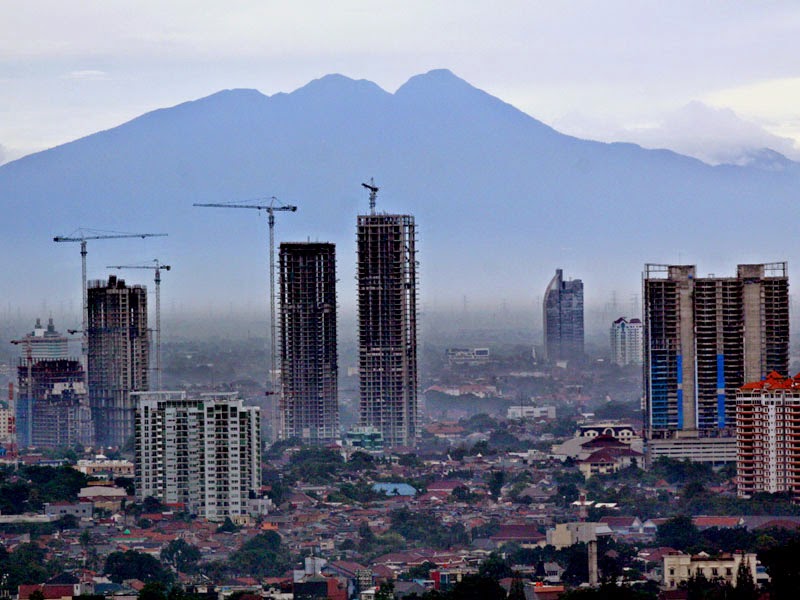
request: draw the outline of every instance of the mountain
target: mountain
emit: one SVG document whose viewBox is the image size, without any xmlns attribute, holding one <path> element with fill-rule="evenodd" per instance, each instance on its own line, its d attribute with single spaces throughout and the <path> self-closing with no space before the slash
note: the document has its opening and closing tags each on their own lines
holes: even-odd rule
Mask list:
<svg viewBox="0 0 800 600">
<path fill-rule="evenodd" d="M 734 273 L 736 262 L 794 260 L 797 254 L 793 230 L 800 165 L 764 150 L 748 164 L 712 166 L 668 151 L 588 141 L 566 136 L 446 71 L 440 69 L 412 78 L 392 94 L 367 81 L 329 74 L 293 92 L 266 96 L 254 90 L 225 90 L 205 98 L 150 112 L 122 125 L 0 166 L 0 196 L 4 218 L 0 224 L 0 250 L 6 259 L 0 283 L 6 305 L 80 302 L 78 245 L 51 243 L 54 235 L 66 235 L 78 227 L 135 232 L 169 232 L 169 238 L 89 242 L 89 277 L 106 276 L 105 265 L 157 258 L 174 266 L 163 285 L 164 307 L 260 307 L 266 303 L 266 226 L 256 211 L 195 208 L 193 202 L 237 202 L 273 196 L 299 206 L 297 213 L 277 215 L 277 240 L 322 239 L 337 242 L 341 304 L 352 306 L 355 268 L 355 215 L 367 209 L 367 198 L 359 183 L 373 176 L 380 187 L 378 210 L 414 213 L 418 222 L 423 307 L 441 310 L 467 296 L 474 305 L 510 302 L 531 306 L 532 321 L 538 321 L 537 302 L 556 267 L 584 280 L 588 303 L 604 303 L 612 290 L 637 294 L 643 262 L 693 262 L 701 272 Z M 138 272 L 127 272 L 126 280 L 149 282 Z"/>
</svg>

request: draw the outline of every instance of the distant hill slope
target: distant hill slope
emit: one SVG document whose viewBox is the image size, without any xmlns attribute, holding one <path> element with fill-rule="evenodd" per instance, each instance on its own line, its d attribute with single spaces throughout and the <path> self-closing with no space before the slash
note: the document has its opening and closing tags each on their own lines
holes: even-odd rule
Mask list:
<svg viewBox="0 0 800 600">
<path fill-rule="evenodd" d="M 771 154 L 747 167 L 713 166 L 671 152 L 646 150 L 632 144 L 605 144 L 567 137 L 443 69 L 414 77 L 392 95 L 370 82 L 330 74 L 293 92 L 268 97 L 254 90 L 231 90 L 144 115 L 121 126 L 0 166 L 0 250 L 6 261 L 0 273 L 0 288 L 7 303 L 78 298 L 79 249 L 50 241 L 81 226 L 107 230 L 169 232 L 169 239 L 126 242 L 93 242 L 89 244 L 90 277 L 104 276 L 103 265 L 157 257 L 175 266 L 164 282 L 165 305 L 254 306 L 266 301 L 266 227 L 253 211 L 192 208 L 192 202 L 240 201 L 273 195 L 300 207 L 296 214 L 278 216 L 278 240 L 321 239 L 337 241 L 341 302 L 352 304 L 355 215 L 366 210 L 367 198 L 358 184 L 373 175 L 379 186 L 378 210 L 413 213 L 418 220 L 423 305 L 438 309 L 466 294 L 472 302 L 535 302 L 557 266 L 586 283 L 587 302 L 604 302 L 611 289 L 638 292 L 642 262 L 698 262 L 699 269 L 733 273 L 736 262 L 794 259 L 798 253 L 794 232 L 800 165 Z M 147 282 L 138 272 L 125 277 Z"/>
</svg>

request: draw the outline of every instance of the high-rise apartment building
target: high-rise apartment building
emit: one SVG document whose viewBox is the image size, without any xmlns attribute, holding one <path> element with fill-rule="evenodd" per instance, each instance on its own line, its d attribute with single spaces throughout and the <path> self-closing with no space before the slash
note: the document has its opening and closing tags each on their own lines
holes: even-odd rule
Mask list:
<svg viewBox="0 0 800 600">
<path fill-rule="evenodd" d="M 644 391 L 646 402 L 646 428 L 649 439 L 723 434 L 735 425 L 736 393 L 745 382 L 761 380 L 773 371 L 785 375 L 788 369 L 789 349 L 789 303 L 787 264 L 782 263 L 738 265 L 736 277 L 697 277 L 695 266 L 646 264 L 643 276 L 645 360 L 644 371 Z"/>
<path fill-rule="evenodd" d="M 279 337 L 281 381 L 279 437 L 283 439 L 297 437 L 310 444 L 326 444 L 335 441 L 338 435 L 336 263 L 334 243 L 281 243 L 279 255 L 280 308 L 279 321 L 280 333 Z"/>
<path fill-rule="evenodd" d="M 552 362 L 581 358 L 584 353 L 584 293 L 582 281 L 578 279 L 574 280 L 564 281 L 562 269 L 557 269 L 546 290 L 543 303 L 543 321 L 545 358 Z"/>
<path fill-rule="evenodd" d="M 357 227 L 358 332 L 360 391 L 360 426 L 373 426 L 380 431 L 387 447 L 414 445 L 418 436 L 417 361 L 417 286 L 416 229 L 413 215 L 373 214 L 358 216 Z"/>
<path fill-rule="evenodd" d="M 785 377 L 773 372 L 764 380 L 745 384 L 737 394 L 736 407 L 737 471 L 738 495 L 748 497 L 757 492 L 775 493 L 780 492 L 790 492 L 795 502 L 800 501 L 800 473 L 797 468 L 800 459 L 800 377 Z"/>
<path fill-rule="evenodd" d="M 212 521 L 222 521 L 227 517 L 235 522 L 251 513 L 249 498 L 259 491 L 261 481 L 260 460 L 260 416 L 258 407 L 245 406 L 236 393 L 204 394 L 197 398 L 187 398 L 184 392 L 144 392 L 130 394 L 136 405 L 135 447 L 135 479 L 136 495 L 139 500 L 151 496 L 165 503 L 183 505 L 190 513 Z"/>
<path fill-rule="evenodd" d="M 610 334 L 612 361 L 616 364 L 622 366 L 637 364 L 641 365 L 643 354 L 643 328 L 641 320 L 637 318 L 628 319 L 621 317 L 612 323 Z"/>
<path fill-rule="evenodd" d="M 107 281 L 91 281 L 88 288 L 88 380 L 91 410 L 98 444 L 106 446 L 123 446 L 134 433 L 134 420 L 135 406 L 129 395 L 134 391 L 148 390 L 149 349 L 149 334 L 147 326 L 147 308 L 146 287 L 139 285 L 127 286 L 123 280 L 111 275 Z"/>
</svg>

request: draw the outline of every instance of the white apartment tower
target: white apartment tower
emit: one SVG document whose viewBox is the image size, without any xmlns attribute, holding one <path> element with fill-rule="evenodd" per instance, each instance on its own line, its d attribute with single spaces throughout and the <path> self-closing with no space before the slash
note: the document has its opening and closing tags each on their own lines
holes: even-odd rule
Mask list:
<svg viewBox="0 0 800 600">
<path fill-rule="evenodd" d="M 621 366 L 641 364 L 643 355 L 643 329 L 641 320 L 636 318 L 628 319 L 621 317 L 612 323 L 610 334 L 612 357 L 614 363 Z"/>
<path fill-rule="evenodd" d="M 139 500 L 152 496 L 167 504 L 183 504 L 190 513 L 211 521 L 223 521 L 227 516 L 235 521 L 249 514 L 248 498 L 260 488 L 260 413 L 257 407 L 245 406 L 236 393 L 218 394 L 203 394 L 198 398 L 187 398 L 185 392 L 142 392 L 131 394 L 136 403 L 135 471 L 136 495 Z"/>
<path fill-rule="evenodd" d="M 739 496 L 748 497 L 757 492 L 775 493 L 780 492 L 790 492 L 795 502 L 800 501 L 800 474 L 796 468 L 800 461 L 800 440 L 797 435 L 800 428 L 800 377 L 785 377 L 773 372 L 763 380 L 744 384 L 736 396 L 737 482 Z"/>
</svg>

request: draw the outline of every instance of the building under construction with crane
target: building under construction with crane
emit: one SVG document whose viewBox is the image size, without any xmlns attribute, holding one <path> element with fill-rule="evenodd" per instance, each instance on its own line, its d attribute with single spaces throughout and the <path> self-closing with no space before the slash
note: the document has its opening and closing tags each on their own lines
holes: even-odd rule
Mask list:
<svg viewBox="0 0 800 600">
<path fill-rule="evenodd" d="M 279 255 L 279 339 L 281 383 L 279 437 L 283 439 L 296 437 L 309 444 L 328 444 L 336 441 L 339 436 L 338 417 L 337 362 L 336 263 L 334 243 L 281 243 Z"/>
<path fill-rule="evenodd" d="M 92 422 L 83 368 L 79 359 L 39 359 L 29 367 L 25 358 L 21 358 L 18 368 L 18 388 L 25 391 L 25 398 L 17 402 L 17 432 L 19 445 L 53 449 L 73 446 L 77 444 L 92 445 L 94 441 Z"/>
<path fill-rule="evenodd" d="M 360 426 L 373 426 L 382 432 L 385 445 L 391 447 L 415 445 L 418 433 L 417 316 L 417 286 L 416 231 L 414 217 L 410 215 L 377 213 L 374 208 L 378 189 L 372 182 L 363 186 L 370 191 L 370 214 L 357 216 L 358 342 L 359 348 L 360 404 Z"/>
<path fill-rule="evenodd" d="M 93 430 L 85 380 L 85 371 L 80 360 L 69 357 L 68 339 L 56 330 L 52 319 L 47 323 L 46 329 L 37 318 L 34 330 L 23 338 L 11 342 L 22 347 L 23 351 L 17 370 L 18 393 L 15 406 L 17 445 L 44 448 L 68 447 L 78 443 L 85 445 L 93 445 Z"/>
<path fill-rule="evenodd" d="M 148 371 L 149 367 L 149 334 L 147 324 L 147 297 L 145 285 L 127 286 L 123 280 L 111 275 L 107 281 L 99 280 L 88 282 L 88 381 L 91 411 L 98 445 L 122 447 L 134 434 L 135 405 L 129 394 L 134 391 L 147 391 L 149 387 Z"/>
</svg>

